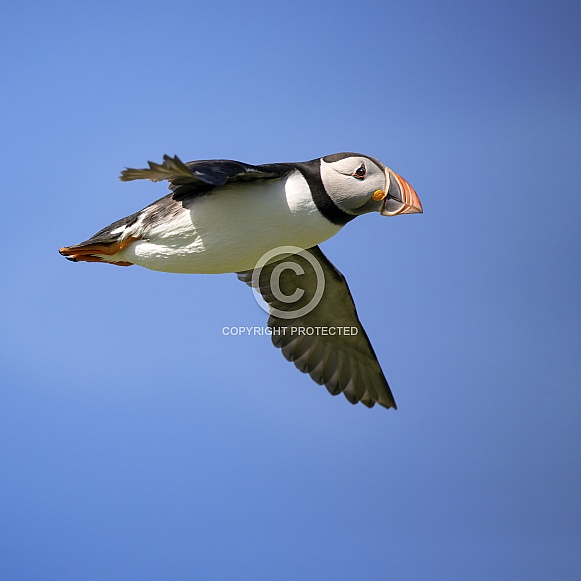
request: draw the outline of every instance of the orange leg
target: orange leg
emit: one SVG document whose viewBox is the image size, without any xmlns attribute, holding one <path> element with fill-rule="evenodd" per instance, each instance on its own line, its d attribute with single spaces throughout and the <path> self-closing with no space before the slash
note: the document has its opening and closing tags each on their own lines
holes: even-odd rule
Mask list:
<svg viewBox="0 0 581 581">
<path fill-rule="evenodd" d="M 122 261 L 117 262 L 107 261 L 97 255 L 111 256 L 116 254 L 140 238 L 130 237 L 127 239 L 109 244 L 90 244 L 82 246 L 62 247 L 59 252 L 68 259 L 74 261 L 99 262 L 106 262 L 120 266 L 130 266 L 134 263 Z"/>
</svg>

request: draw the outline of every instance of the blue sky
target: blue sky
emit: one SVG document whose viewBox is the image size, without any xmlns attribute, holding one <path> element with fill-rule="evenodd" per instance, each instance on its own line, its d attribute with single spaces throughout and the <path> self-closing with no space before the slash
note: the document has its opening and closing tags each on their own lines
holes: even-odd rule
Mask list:
<svg viewBox="0 0 581 581">
<path fill-rule="evenodd" d="M 5 579 L 463 579 L 577 579 L 581 568 L 580 286 L 579 179 L 581 121 L 580 2 L 268 2 L 78 3 L 57 1 L 4 4 L 0 10 L 0 121 L 2 172 L 2 275 L 0 283 L 0 572 Z M 220 330 L 227 325 L 264 325 L 265 318 L 248 289 L 232 275 L 190 276 L 67 262 L 57 252 L 165 194 L 164 184 L 120 183 L 119 170 L 175 153 L 183 159 L 232 158 L 251 163 L 304 160 L 348 149 L 377 157 L 413 184 L 425 207 L 423 216 L 360 217 L 322 247 L 348 280 L 360 314 L 396 397 L 400 410 L 366 409 L 332 397 L 287 363 L 266 337 L 225 337 Z"/>
</svg>

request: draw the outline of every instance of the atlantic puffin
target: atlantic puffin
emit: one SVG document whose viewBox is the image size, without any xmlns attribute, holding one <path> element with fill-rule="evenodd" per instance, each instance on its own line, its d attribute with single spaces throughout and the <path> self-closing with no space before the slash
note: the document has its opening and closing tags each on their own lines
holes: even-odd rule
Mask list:
<svg viewBox="0 0 581 581">
<path fill-rule="evenodd" d="M 343 393 L 349 402 L 373 407 L 376 402 L 386 408 L 397 408 L 395 400 L 366 333 L 359 320 L 352 297 L 344 277 L 323 254 L 318 245 L 336 234 L 349 222 L 358 216 L 372 212 L 387 216 L 423 212 L 420 200 L 408 182 L 375 158 L 346 151 L 308 161 L 254 165 L 231 160 L 202 160 L 183 163 L 178 157 L 165 156 L 161 164 L 150 162 L 146 169 L 128 168 L 121 172 L 121 181 L 139 180 L 168 181 L 170 193 L 141 210 L 109 225 L 84 242 L 59 249 L 61 254 L 71 261 L 103 262 L 121 266 L 137 265 L 157 271 L 199 274 L 234 273 L 264 298 L 270 313 L 268 323 L 273 343 L 301 371 L 309 374 L 316 383 L 324 385 L 332 395 Z"/>
</svg>

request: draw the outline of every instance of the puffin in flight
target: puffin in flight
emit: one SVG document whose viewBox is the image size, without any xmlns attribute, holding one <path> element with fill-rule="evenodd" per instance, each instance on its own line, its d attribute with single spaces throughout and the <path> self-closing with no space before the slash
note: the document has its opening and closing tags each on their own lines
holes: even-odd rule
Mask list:
<svg viewBox="0 0 581 581">
<path fill-rule="evenodd" d="M 360 402 L 369 407 L 377 403 L 386 408 L 396 408 L 395 400 L 369 340 L 358 318 L 353 299 L 344 277 L 323 254 L 318 245 L 333 236 L 355 217 L 371 212 L 387 216 L 423 212 L 415 190 L 402 178 L 373 157 L 350 152 L 334 154 L 304 162 L 253 165 L 231 160 L 202 160 L 183 163 L 178 157 L 165 156 L 162 164 L 151 163 L 147 169 L 127 169 L 121 172 L 121 181 L 144 179 L 169 182 L 170 193 L 138 212 L 112 223 L 84 242 L 60 249 L 60 253 L 71 261 L 103 262 L 121 266 L 137 265 L 157 271 L 202 274 L 234 273 L 263 297 L 268 306 L 272 341 L 295 366 L 334 395 L 341 393 L 353 404 Z"/>
</svg>

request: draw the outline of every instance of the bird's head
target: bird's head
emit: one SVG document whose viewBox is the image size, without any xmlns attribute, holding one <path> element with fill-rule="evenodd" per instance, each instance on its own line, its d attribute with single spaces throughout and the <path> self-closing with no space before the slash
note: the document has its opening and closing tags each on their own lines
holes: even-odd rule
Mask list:
<svg viewBox="0 0 581 581">
<path fill-rule="evenodd" d="M 423 213 L 422 205 L 416 193 L 409 183 L 376 159 L 364 155 L 353 153 L 338 153 L 321 158 L 321 177 L 326 191 L 336 205 L 345 212 L 354 216 L 376 211 L 385 216 L 392 216 L 400 214 Z"/>
</svg>

